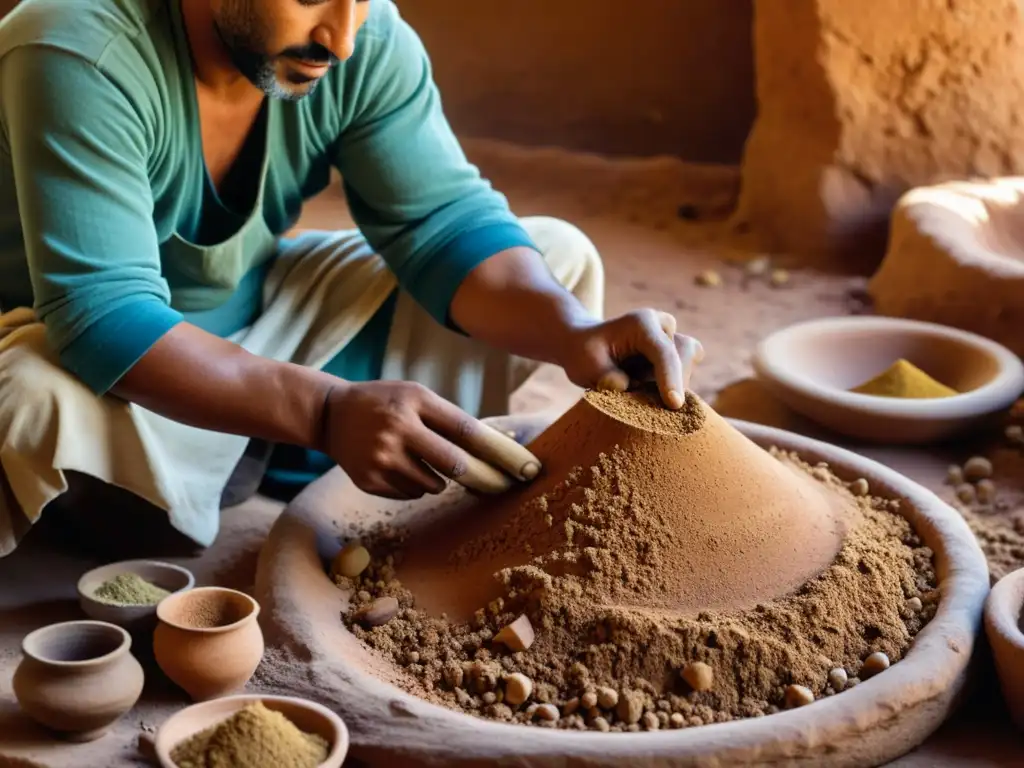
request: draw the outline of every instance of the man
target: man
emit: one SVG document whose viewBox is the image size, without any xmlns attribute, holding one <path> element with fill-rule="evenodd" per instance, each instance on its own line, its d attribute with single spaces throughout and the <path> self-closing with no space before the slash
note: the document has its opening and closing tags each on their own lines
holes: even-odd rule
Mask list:
<svg viewBox="0 0 1024 768">
<path fill-rule="evenodd" d="M 566 223 L 540 218 L 519 221 L 464 156 L 445 121 L 425 50 L 390 0 L 26 0 L 0 27 L 0 308 L 0 462 L 7 487 L 0 499 L 0 554 L 8 554 L 45 508 L 78 482 L 120 488 L 168 514 L 174 528 L 203 545 L 216 536 L 220 497 L 250 438 L 300 450 L 303 461 L 326 455 L 368 493 L 403 499 L 441 491 L 449 478 L 488 491 L 533 478 L 539 468 L 527 450 L 504 444 L 476 419 L 498 413 L 537 361 L 558 364 L 579 386 L 627 387 L 636 359 L 649 361 L 667 407 L 680 408 L 699 343 L 676 333 L 672 316 L 646 309 L 604 323 L 602 265 L 587 237 Z M 306 199 L 327 187 L 332 168 L 340 171 L 358 232 L 310 232 L 284 240 Z M 324 467 L 296 466 L 304 483 Z"/>
</svg>

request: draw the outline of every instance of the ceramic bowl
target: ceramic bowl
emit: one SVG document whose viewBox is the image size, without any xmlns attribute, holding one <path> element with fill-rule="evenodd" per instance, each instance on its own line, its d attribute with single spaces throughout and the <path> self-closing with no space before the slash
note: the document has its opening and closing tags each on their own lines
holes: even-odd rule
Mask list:
<svg viewBox="0 0 1024 768">
<path fill-rule="evenodd" d="M 268 709 L 281 712 L 302 731 L 319 735 L 327 741 L 330 747 L 327 759 L 319 764 L 318 768 L 339 768 L 343 763 L 349 748 L 349 733 L 345 724 L 339 716 L 322 705 L 305 699 L 285 696 L 255 695 L 237 695 L 192 705 L 174 714 L 161 725 L 155 738 L 155 750 L 162 768 L 179 768 L 171 759 L 171 753 L 177 745 L 199 732 L 215 726 L 255 701 L 261 701 Z"/>
<path fill-rule="evenodd" d="M 134 573 L 147 581 L 172 593 L 180 592 L 194 587 L 195 581 L 193 574 L 187 569 L 177 565 L 151 560 L 130 560 L 110 564 L 90 570 L 80 577 L 77 587 L 81 608 L 90 618 L 111 623 L 133 631 L 146 627 L 151 629 L 156 623 L 156 604 L 123 606 L 109 604 L 92 597 L 96 589 L 109 580 L 123 573 Z"/>
<path fill-rule="evenodd" d="M 156 661 L 165 674 L 195 701 L 203 701 L 220 697 L 240 691 L 252 676 L 261 661 L 264 650 L 264 639 L 257 620 L 261 607 L 252 597 L 240 591 L 219 587 L 200 587 L 166 597 L 157 607 L 158 624 L 153 636 L 153 648 Z"/>
<path fill-rule="evenodd" d="M 999 344 L 972 333 L 932 323 L 884 317 L 859 316 L 821 319 L 794 325 L 769 336 L 758 345 L 752 362 L 757 376 L 771 392 L 793 410 L 838 433 L 861 440 L 887 444 L 923 444 L 943 440 L 993 420 L 1024 392 L 1024 366 L 1016 355 Z M 932 399 L 908 399 L 873 396 L 848 391 L 886 370 L 901 357 L 959 393 L 954 396 Z"/>
<path fill-rule="evenodd" d="M 994 657 L 1002 691 L 1014 722 L 1018 728 L 1024 729 L 1024 626 L 1024 569 L 1019 569 L 1003 577 L 992 589 L 986 601 L 984 615 L 985 629 Z"/>
<path fill-rule="evenodd" d="M 130 652 L 132 639 L 125 629 L 108 623 L 95 621 L 70 621 L 46 626 L 27 634 L 22 643 L 23 658 L 15 671 L 12 686 L 19 705 L 25 713 L 66 740 L 79 742 L 90 741 L 103 736 L 112 724 L 133 707 L 141 695 L 144 679 L 142 667 Z"/>
</svg>

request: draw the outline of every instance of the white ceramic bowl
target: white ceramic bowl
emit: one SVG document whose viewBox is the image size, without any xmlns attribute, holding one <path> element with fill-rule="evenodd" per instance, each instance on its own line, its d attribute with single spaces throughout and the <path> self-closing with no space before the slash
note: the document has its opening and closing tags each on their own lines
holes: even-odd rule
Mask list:
<svg viewBox="0 0 1024 768">
<path fill-rule="evenodd" d="M 195 734 L 219 724 L 253 702 L 260 701 L 269 709 L 281 712 L 302 731 L 322 736 L 331 745 L 327 759 L 319 764 L 318 768 L 340 768 L 347 754 L 350 742 L 348 729 L 340 717 L 322 705 L 298 697 L 261 695 L 235 695 L 192 705 L 175 713 L 160 726 L 155 739 L 155 751 L 162 768 L 179 768 L 171 758 L 171 754 L 175 747 Z"/>
<path fill-rule="evenodd" d="M 187 569 L 177 565 L 151 560 L 130 560 L 110 564 L 90 570 L 81 576 L 77 585 L 80 607 L 90 618 L 111 623 L 133 631 L 156 626 L 156 604 L 124 606 L 114 605 L 95 599 L 93 595 L 96 589 L 109 580 L 123 573 L 134 573 L 153 584 L 173 593 L 191 589 L 195 584 L 194 575 Z"/>
<path fill-rule="evenodd" d="M 923 444 L 942 440 L 982 425 L 1009 407 L 1024 391 L 1024 367 L 1018 357 L 1002 345 L 972 333 L 932 323 L 884 317 L 860 316 L 828 318 L 794 325 L 773 334 L 759 343 L 752 361 L 756 375 L 771 392 L 793 410 L 838 433 L 865 441 L 893 444 Z M 900 357 L 961 394 L 932 399 L 908 399 L 873 396 L 848 391 L 888 369 Z"/>
</svg>

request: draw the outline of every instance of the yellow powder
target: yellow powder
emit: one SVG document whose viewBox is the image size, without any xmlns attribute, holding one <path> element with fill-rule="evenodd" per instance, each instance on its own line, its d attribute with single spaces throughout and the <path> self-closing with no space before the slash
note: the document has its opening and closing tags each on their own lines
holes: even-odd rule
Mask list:
<svg viewBox="0 0 1024 768">
<path fill-rule="evenodd" d="M 314 768 L 324 761 L 329 753 L 329 744 L 320 736 L 303 732 L 281 713 L 269 709 L 260 701 L 256 701 L 218 725 L 197 734 L 173 749 L 171 756 L 178 768 Z"/>
<path fill-rule="evenodd" d="M 905 359 L 899 359 L 885 371 L 872 379 L 850 390 L 851 392 L 876 396 L 912 399 L 927 399 L 951 397 L 960 393 L 937 381 Z"/>
</svg>

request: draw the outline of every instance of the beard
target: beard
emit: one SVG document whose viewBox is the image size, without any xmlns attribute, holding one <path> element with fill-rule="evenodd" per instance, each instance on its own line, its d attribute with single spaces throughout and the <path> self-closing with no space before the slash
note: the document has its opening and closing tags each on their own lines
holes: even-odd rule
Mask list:
<svg viewBox="0 0 1024 768">
<path fill-rule="evenodd" d="M 339 63 L 337 58 L 324 47 L 315 43 L 290 47 L 275 53 L 270 49 L 271 29 L 256 9 L 254 0 L 224 0 L 221 11 L 214 19 L 214 26 L 233 64 L 244 77 L 269 97 L 296 102 L 314 92 L 322 77 L 309 77 L 289 66 L 289 60 L 317 64 L 324 64 L 332 67 Z"/>
</svg>

